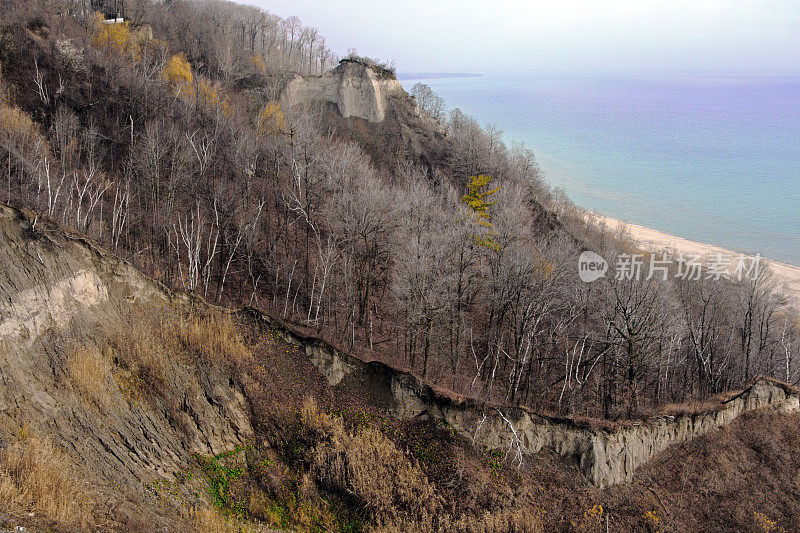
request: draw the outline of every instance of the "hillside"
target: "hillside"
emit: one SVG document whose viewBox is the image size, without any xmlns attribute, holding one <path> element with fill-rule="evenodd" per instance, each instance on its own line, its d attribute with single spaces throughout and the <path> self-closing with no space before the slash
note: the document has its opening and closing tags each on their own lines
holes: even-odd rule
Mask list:
<svg viewBox="0 0 800 533">
<path fill-rule="evenodd" d="M 29 218 L 18 211 L 0 205 L 0 345 L 2 349 L 0 407 L 6 469 L 18 453 L 22 472 L 0 472 L 0 493 L 11 511 L 35 503 L 33 510 L 67 526 L 91 524 L 99 502 L 115 516 L 99 523 L 111 528 L 120 519 L 130 526 L 146 529 L 150 516 L 138 510 L 148 485 L 180 470 L 195 453 L 221 454 L 254 435 L 242 389 L 229 386 L 231 371 L 220 368 L 214 373 L 200 363 L 180 364 L 193 323 L 179 320 L 181 308 L 190 306 L 189 299 L 177 297 L 124 262 L 104 252 L 82 238 L 65 232 L 52 222 Z M 74 474 L 84 482 L 69 490 Z M 70 462 L 80 466 L 78 475 L 69 470 Z M 156 506 L 149 513 L 158 521 Z"/>
<path fill-rule="evenodd" d="M 242 526 L 257 531 L 267 525 L 338 530 L 415 528 L 419 530 L 510 531 L 583 530 L 609 513 L 610 522 L 626 528 L 652 528 L 658 522 L 724 531 L 733 523 L 756 528 L 759 513 L 789 530 L 797 520 L 798 490 L 790 443 L 800 432 L 800 418 L 779 412 L 798 409 L 798 391 L 766 381 L 732 399 L 721 411 L 665 417 L 662 429 L 647 436 L 639 428 L 595 428 L 573 420 L 543 420 L 533 434 L 526 414 L 446 396 L 410 375 L 378 363 L 365 363 L 249 309 L 233 314 L 164 288 L 86 239 L 64 231 L 47 220 L 0 205 L 0 331 L 3 344 L 0 395 L 4 470 L 0 471 L 0 491 L 7 520 L 32 527 L 151 531 L 156 523 L 173 530 L 224 531 Z M 620 486 L 600 491 L 582 482 L 593 459 L 576 456 L 569 444 L 624 431 L 630 448 L 635 433 L 646 448 L 666 449 Z M 734 520 L 693 499 L 702 485 L 707 497 L 721 498 L 766 468 L 771 485 L 740 498 Z M 695 442 L 668 446 L 684 429 L 706 435 Z M 713 430 L 716 425 L 731 422 L 740 410 L 771 406 L 734 420 L 731 429 Z M 578 498 L 559 499 L 568 486 Z M 214 504 L 235 514 L 223 519 Z M 714 462 L 718 450 L 724 450 L 724 462 Z M 83 482 L 66 489 L 75 474 Z M 678 470 L 685 472 L 679 483 L 672 478 Z M 710 475 L 719 477 L 715 485 L 706 485 Z"/>
<path fill-rule="evenodd" d="M 625 234 L 595 223 L 548 186 L 530 150 L 505 146 L 497 128 L 483 128 L 461 112 L 433 113 L 403 89 L 390 68 L 354 54 L 338 62 L 315 29 L 255 8 L 221 1 L 138 2 L 122 23 L 103 21 L 103 12 L 39 2 L 0 0 L 0 277 L 0 518 L 37 530 L 198 531 L 577 531 L 610 530 L 792 531 L 798 524 L 797 454 L 790 443 L 798 436 L 800 318 L 767 269 L 739 279 L 715 279 L 703 264 L 689 277 L 684 263 L 670 264 L 661 276 L 610 275 L 589 283 L 578 273 L 583 252 L 593 251 L 615 268 L 640 250 Z M 758 482 L 761 488 L 744 493 L 741 486 Z"/>
</svg>

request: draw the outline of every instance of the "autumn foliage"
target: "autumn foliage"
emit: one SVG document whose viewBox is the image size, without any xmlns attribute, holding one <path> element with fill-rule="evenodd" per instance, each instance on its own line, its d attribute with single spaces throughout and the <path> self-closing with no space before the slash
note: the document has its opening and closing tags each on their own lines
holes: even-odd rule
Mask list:
<svg viewBox="0 0 800 533">
<path fill-rule="evenodd" d="M 187 94 L 191 94 L 194 80 L 191 66 L 183 52 L 172 56 L 167 63 L 162 73 L 163 79 L 169 83 L 175 95 Z"/>
<path fill-rule="evenodd" d="M 187 101 L 196 103 L 198 107 L 213 111 L 229 112 L 229 100 L 218 83 L 201 76 L 194 74 L 191 65 L 182 52 L 171 57 L 164 68 L 162 78 L 170 85 L 175 96 Z"/>
<path fill-rule="evenodd" d="M 468 193 L 462 196 L 462 202 L 466 204 L 472 211 L 475 223 L 485 231 L 474 236 L 476 243 L 487 248 L 495 249 L 499 246 L 492 238 L 492 234 L 491 230 L 493 227 L 489 208 L 497 202 L 486 200 L 501 188 L 497 187 L 486 191 L 489 184 L 493 179 L 489 176 L 481 174 L 480 175 L 471 177 L 468 186 Z"/>
<path fill-rule="evenodd" d="M 7 138 L 18 146 L 28 146 L 37 140 L 40 136 L 36 125 L 29 115 L 17 107 L 0 102 L 0 134 L 3 138 Z"/>
<path fill-rule="evenodd" d="M 132 62 L 136 62 L 140 60 L 142 51 L 142 43 L 139 33 L 131 28 L 130 23 L 126 22 L 109 24 L 102 22 L 102 16 L 98 14 L 94 26 L 94 32 L 92 36 L 92 44 L 107 54 L 116 54 L 129 58 Z"/>
<path fill-rule="evenodd" d="M 263 58 L 257 55 L 254 55 L 249 58 L 249 61 L 255 73 L 260 74 L 266 74 L 266 66 Z"/>
<path fill-rule="evenodd" d="M 259 135 L 271 134 L 275 135 L 284 133 L 286 125 L 283 112 L 279 103 L 273 101 L 268 103 L 264 106 L 259 114 L 257 127 Z"/>
</svg>

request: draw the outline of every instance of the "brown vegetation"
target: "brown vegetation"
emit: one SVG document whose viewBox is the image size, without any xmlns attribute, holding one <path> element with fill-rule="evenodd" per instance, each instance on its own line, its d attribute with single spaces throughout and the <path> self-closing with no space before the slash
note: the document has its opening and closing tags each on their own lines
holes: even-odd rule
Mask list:
<svg viewBox="0 0 800 533">
<path fill-rule="evenodd" d="M 88 346 L 77 350 L 68 357 L 68 369 L 70 377 L 81 393 L 87 400 L 95 402 L 101 408 L 107 406 L 111 400 L 108 390 L 109 384 L 114 382 L 110 379 L 112 367 L 107 355 L 103 353 L 95 346 Z"/>
<path fill-rule="evenodd" d="M 302 530 L 355 531 L 415 531 L 526 532 L 541 531 L 541 511 L 531 500 L 518 474 L 498 460 L 498 456 L 473 451 L 467 443 L 436 423 L 400 422 L 359 411 L 322 412 L 313 399 L 308 398 L 300 408 L 271 415 L 280 417 L 284 423 L 280 429 L 269 434 L 263 444 L 253 445 L 217 457 L 200 459 L 201 469 L 210 478 L 213 497 L 224 508 L 278 527 L 299 526 Z M 462 458 L 448 457 L 453 452 Z"/>
<path fill-rule="evenodd" d="M 84 477 L 80 475 L 72 462 L 72 458 L 60 450 L 50 440 L 29 435 L 23 435 L 19 440 L 0 451 L 0 501 L 6 509 L 20 513 L 34 512 L 61 525 L 85 527 L 93 523 L 93 514 L 96 505 L 95 496 L 83 483 Z"/>
<path fill-rule="evenodd" d="M 658 515 L 664 531 L 763 531 L 764 524 L 773 523 L 773 531 L 796 531 L 800 526 L 800 493 L 797 475 L 800 465 L 794 444 L 800 436 L 800 418 L 796 415 L 786 415 L 764 410 L 745 414 L 731 424 L 707 435 L 670 448 L 638 472 L 636 483 L 611 489 L 618 512 L 633 515 L 637 505 L 643 516 L 645 508 Z"/>
</svg>

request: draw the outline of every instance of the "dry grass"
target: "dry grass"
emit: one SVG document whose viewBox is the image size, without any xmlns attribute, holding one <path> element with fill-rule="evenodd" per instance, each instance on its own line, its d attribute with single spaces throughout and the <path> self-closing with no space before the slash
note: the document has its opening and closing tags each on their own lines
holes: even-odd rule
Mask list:
<svg viewBox="0 0 800 533">
<path fill-rule="evenodd" d="M 210 533 L 248 533 L 255 530 L 246 523 L 238 519 L 234 516 L 225 516 L 219 510 L 206 506 L 198 508 L 194 508 L 187 512 L 183 518 L 184 521 L 190 530 L 199 532 Z"/>
<path fill-rule="evenodd" d="M 243 336 L 240 328 L 229 314 L 211 312 L 203 313 L 196 312 L 188 314 L 180 314 L 162 325 L 163 340 L 176 342 L 202 356 L 208 363 L 240 364 L 252 361 L 252 353 Z"/>
<path fill-rule="evenodd" d="M 109 386 L 113 381 L 111 380 L 112 366 L 109 356 L 103 353 L 96 346 L 87 346 L 81 348 L 70 355 L 67 361 L 69 376 L 81 395 L 88 401 L 94 402 L 101 409 L 111 404 L 111 397 Z"/>
<path fill-rule="evenodd" d="M 800 438 L 800 418 L 796 415 L 788 415 L 767 409 L 745 413 L 730 424 L 695 439 L 670 447 L 638 470 L 636 483 L 617 486 L 606 490 L 605 498 L 615 510 L 618 519 L 616 530 L 652 529 L 657 517 L 666 531 L 697 531 L 712 532 L 773 530 L 778 531 L 800 531 L 800 494 L 797 489 L 800 478 L 800 456 L 797 452 L 797 443 Z M 656 501 L 652 491 L 644 487 L 656 490 L 659 496 Z"/>
<path fill-rule="evenodd" d="M 157 319 L 153 316 L 131 316 L 130 321 L 136 323 L 137 328 L 131 328 L 126 324 L 119 324 L 109 337 L 116 351 L 129 352 L 133 359 L 141 363 L 158 369 L 157 374 L 166 366 L 173 363 L 199 359 L 211 364 L 239 364 L 252 361 L 253 357 L 251 349 L 243 335 L 241 327 L 228 313 L 198 310 L 188 311 L 175 307 L 162 309 L 157 315 Z"/>
<path fill-rule="evenodd" d="M 48 440 L 35 437 L 28 437 L 15 442 L 0 453 L 0 505 L 6 505 L 10 511 L 24 513 L 33 512 L 64 525 L 87 527 L 92 521 L 92 511 L 95 505 L 94 495 L 77 481 L 81 478 L 72 466 L 68 456 Z"/>
<path fill-rule="evenodd" d="M 164 392 L 163 387 L 174 376 L 176 365 L 198 362 L 221 367 L 239 367 L 253 361 L 253 352 L 239 326 L 229 314 L 202 310 L 185 311 L 177 308 L 163 308 L 159 313 L 147 316 L 132 315 L 127 322 L 137 324 L 133 329 L 122 323 L 110 328 L 106 339 L 108 352 L 114 356 L 120 364 L 115 370 L 115 378 L 126 398 L 137 401 L 150 392 L 157 391 Z"/>
<path fill-rule="evenodd" d="M 315 435 L 317 442 L 311 455 L 311 472 L 320 483 L 329 489 L 350 495 L 370 511 L 374 521 L 373 531 L 389 532 L 398 531 L 432 531 L 488 533 L 532 533 L 541 530 L 540 512 L 530 507 L 486 509 L 476 514 L 466 513 L 454 515 L 448 508 L 449 504 L 434 484 L 429 481 L 421 466 L 413 457 L 399 449 L 384 433 L 370 425 L 350 430 L 346 429 L 342 419 L 320 412 L 312 398 L 308 399 L 301 410 L 301 423 Z"/>
<path fill-rule="evenodd" d="M 464 468 L 463 477 L 436 476 L 437 467 L 424 462 L 438 461 L 438 455 L 421 459 L 404 444 L 395 430 L 377 419 L 342 416 L 326 412 L 309 396 L 300 408 L 283 417 L 283 435 L 269 443 L 254 444 L 230 453 L 200 460 L 201 469 L 208 477 L 211 495 L 216 503 L 233 514 L 255 518 L 275 527 L 306 531 L 371 531 L 384 532 L 535 533 L 543 530 L 543 513 L 535 506 L 531 492 L 515 493 L 498 466 L 491 467 L 482 456 L 471 456 L 458 464 Z M 449 446 L 423 428 L 420 436 L 427 446 Z M 451 501 L 454 490 L 438 486 L 439 482 L 461 484 L 456 497 L 465 501 Z M 470 498 L 459 491 L 468 487 L 482 493 L 476 498 Z M 480 482 L 471 470 L 472 465 L 485 475 Z M 405 441 L 413 448 L 421 444 Z"/>
<path fill-rule="evenodd" d="M 441 513 L 443 503 L 420 469 L 387 438 L 375 428 L 367 427 L 351 432 L 347 431 L 341 418 L 328 415 L 319 411 L 313 399 L 307 399 L 301 411 L 301 419 L 304 426 L 316 434 L 318 441 L 312 456 L 312 471 L 324 485 L 354 495 L 382 521 L 395 522 L 414 521 L 419 524 L 432 525 L 435 517 Z"/>
<path fill-rule="evenodd" d="M 493 512 L 487 511 L 478 517 L 470 516 L 463 517 L 452 524 L 451 531 L 475 533 L 534 533 L 543 531 L 542 522 L 542 511 L 526 508 L 524 509 L 500 509 Z"/>
<path fill-rule="evenodd" d="M 372 427 L 357 430 L 353 435 L 342 434 L 334 435 L 331 443 L 317 445 L 315 452 L 315 463 L 321 478 L 357 495 L 371 508 L 382 515 L 415 516 L 425 523 L 429 523 L 441 510 L 442 502 L 420 469 L 378 430 Z"/>
</svg>

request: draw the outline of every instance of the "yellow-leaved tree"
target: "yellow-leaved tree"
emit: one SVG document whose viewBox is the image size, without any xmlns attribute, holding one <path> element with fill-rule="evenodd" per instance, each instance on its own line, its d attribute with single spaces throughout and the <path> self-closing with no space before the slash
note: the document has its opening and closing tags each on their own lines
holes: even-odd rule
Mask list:
<svg viewBox="0 0 800 533">
<path fill-rule="evenodd" d="M 227 116 L 230 112 L 230 100 L 224 93 L 219 83 L 194 74 L 190 63 L 183 52 L 172 56 L 165 66 L 162 72 L 162 78 L 169 83 L 175 96 L 187 101 L 195 103 L 200 108 L 216 112 L 221 112 Z"/>
<path fill-rule="evenodd" d="M 257 128 L 259 135 L 264 135 L 268 133 L 276 135 L 285 133 L 285 118 L 279 103 L 273 101 L 266 104 L 259 114 Z"/>
<path fill-rule="evenodd" d="M 171 85 L 173 92 L 176 96 L 180 96 L 189 97 L 194 96 L 194 89 L 193 84 L 194 78 L 190 64 L 183 52 L 178 54 L 173 55 L 167 63 L 162 72 L 162 78 Z"/>
<path fill-rule="evenodd" d="M 12 156 L 18 157 L 31 156 L 35 151 L 35 145 L 40 144 L 46 147 L 46 142 L 40 133 L 38 127 L 31 117 L 21 109 L 8 101 L 8 94 L 3 80 L 0 76 L 0 148 L 4 148 L 9 157 L 8 164 L 12 164 Z M 0 65 L 0 74 L 2 74 L 2 65 Z"/>
<path fill-rule="evenodd" d="M 227 116 L 230 112 L 230 103 L 228 98 L 223 92 L 219 84 L 204 78 L 198 76 L 197 87 L 197 104 L 204 109 L 217 112 L 221 112 Z"/>
<path fill-rule="evenodd" d="M 19 108 L 15 106 L 8 105 L 4 102 L 0 102 L 0 135 L 5 139 L 13 140 L 16 143 L 27 146 L 40 137 L 36 124 L 26 113 Z"/>
<path fill-rule="evenodd" d="M 92 43 L 107 54 L 114 53 L 120 54 L 129 57 L 131 61 L 136 62 L 140 56 L 140 49 L 139 40 L 133 31 L 132 31 L 128 22 L 109 24 L 104 23 L 102 15 L 98 13 L 96 17 L 92 39 Z"/>
<path fill-rule="evenodd" d="M 249 59 L 250 64 L 256 74 L 266 74 L 266 65 L 262 57 L 257 55 L 252 55 Z"/>
<path fill-rule="evenodd" d="M 462 196 L 462 202 L 466 204 L 471 210 L 474 216 L 474 220 L 483 230 L 474 236 L 474 240 L 478 245 L 495 250 L 498 250 L 498 244 L 494 242 L 492 229 L 491 216 L 488 209 L 497 202 L 486 200 L 499 190 L 499 186 L 487 191 L 488 186 L 492 179 L 490 176 L 481 174 L 477 176 L 472 176 L 468 185 L 468 193 Z"/>
</svg>

